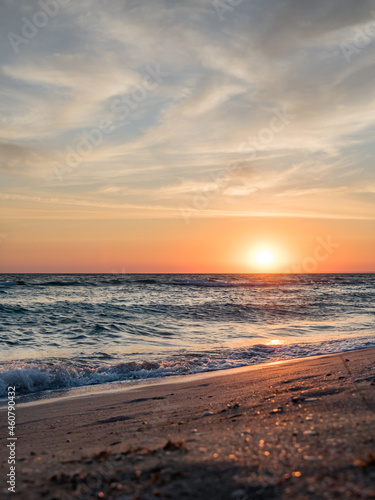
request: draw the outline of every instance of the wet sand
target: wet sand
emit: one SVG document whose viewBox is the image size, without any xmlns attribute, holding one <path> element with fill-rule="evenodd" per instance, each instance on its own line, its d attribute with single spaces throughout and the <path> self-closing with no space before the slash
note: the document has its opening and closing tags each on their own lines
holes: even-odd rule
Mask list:
<svg viewBox="0 0 375 500">
<path fill-rule="evenodd" d="M 342 354 L 317 357 L 213 373 L 130 389 L 26 405 L 17 407 L 16 494 L 9 494 L 16 499 L 96 499 L 100 498 L 133 499 L 184 499 L 318 499 L 375 498 L 375 349 L 366 349 Z M 7 438 L 6 414 L 3 409 L 0 413 L 1 425 L 1 488 L 5 497 L 7 492 L 6 475 L 9 471 L 6 448 Z"/>
</svg>

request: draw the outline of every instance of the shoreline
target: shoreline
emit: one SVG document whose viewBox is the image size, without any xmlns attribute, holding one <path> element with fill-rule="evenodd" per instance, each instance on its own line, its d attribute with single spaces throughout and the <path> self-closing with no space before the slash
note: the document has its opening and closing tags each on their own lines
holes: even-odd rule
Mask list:
<svg viewBox="0 0 375 500">
<path fill-rule="evenodd" d="M 341 353 L 329 354 L 324 354 L 312 356 L 260 363 L 256 364 L 218 370 L 205 371 L 183 375 L 170 375 L 163 377 L 159 377 L 119 381 L 60 389 L 26 394 L 18 396 L 24 398 L 38 398 L 32 401 L 27 401 L 17 404 L 18 408 L 44 404 L 50 404 L 57 403 L 64 400 L 73 400 L 77 398 L 99 396 L 106 394 L 124 392 L 156 386 L 172 384 L 189 383 L 198 380 L 219 376 L 234 375 L 271 366 L 291 363 L 309 359 L 321 358 L 327 356 L 343 354 L 349 352 L 366 350 L 369 348 L 360 348 Z M 5 405 L 0 407 L 0 412 L 5 410 L 7 402 L 6 398 L 1 398 L 1 402 Z"/>
<path fill-rule="evenodd" d="M 293 497 L 297 499 L 334 498 L 375 498 L 375 460 L 375 347 L 341 353 L 288 360 L 184 376 L 172 377 L 141 385 L 81 396 L 50 399 L 22 404 L 16 407 L 17 462 L 17 491 L 15 498 L 29 499 L 114 498 L 145 499 L 160 498 L 277 499 Z M 4 457 L 6 424 L 1 420 L 1 486 L 4 492 L 7 465 Z"/>
<path fill-rule="evenodd" d="M 368 347 L 356 347 L 347 350 L 330 353 L 330 352 L 278 360 L 274 361 L 268 360 L 263 362 L 229 368 L 208 370 L 195 373 L 168 375 L 163 376 L 134 379 L 119 380 L 95 384 L 80 385 L 55 389 L 49 389 L 21 394 L 17 397 L 23 401 L 17 406 L 44 404 L 56 401 L 86 397 L 93 395 L 99 395 L 103 393 L 125 391 L 132 390 L 138 387 L 145 387 L 163 384 L 186 382 L 194 377 L 197 378 L 219 375 L 232 374 L 240 373 L 242 370 L 255 369 L 266 366 L 283 363 L 291 363 L 295 361 L 307 360 L 326 356 L 339 355 L 343 355 L 350 352 L 356 352 L 368 349 L 375 349 L 375 344 Z M 0 397 L 0 414 L 5 408 L 7 403 L 6 396 Z M 336 339 L 339 341 L 343 339 Z"/>
</svg>

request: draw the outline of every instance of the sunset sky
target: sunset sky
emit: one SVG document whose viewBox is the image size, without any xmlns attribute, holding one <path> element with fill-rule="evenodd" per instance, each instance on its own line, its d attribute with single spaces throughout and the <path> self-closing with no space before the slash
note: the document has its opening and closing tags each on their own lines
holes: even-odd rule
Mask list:
<svg viewBox="0 0 375 500">
<path fill-rule="evenodd" d="M 369 0 L 213 0 L 39 0 L 2 0 L 0 7 L 1 42 L 0 57 L 0 272 L 375 272 L 375 176 L 374 171 L 375 133 L 375 4 Z M 273 258 L 263 266 L 258 253 L 271 252 Z"/>
</svg>

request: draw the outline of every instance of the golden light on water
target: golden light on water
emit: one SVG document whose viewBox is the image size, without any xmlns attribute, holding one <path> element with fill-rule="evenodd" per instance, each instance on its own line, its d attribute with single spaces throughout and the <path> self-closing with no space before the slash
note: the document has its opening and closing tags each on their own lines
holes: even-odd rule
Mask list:
<svg viewBox="0 0 375 500">
<path fill-rule="evenodd" d="M 265 345 L 273 346 L 277 346 L 282 345 L 285 343 L 282 340 L 278 339 L 274 339 L 270 341 Z"/>
</svg>

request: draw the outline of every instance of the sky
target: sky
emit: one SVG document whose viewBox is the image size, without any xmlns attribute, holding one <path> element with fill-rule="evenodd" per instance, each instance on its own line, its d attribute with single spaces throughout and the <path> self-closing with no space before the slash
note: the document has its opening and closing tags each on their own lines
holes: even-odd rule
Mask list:
<svg viewBox="0 0 375 500">
<path fill-rule="evenodd" d="M 2 0 L 0 7 L 1 44 L 0 59 L 0 272 L 375 272 L 375 176 L 374 172 L 375 90 L 373 83 L 375 60 L 375 1 L 365 0 L 167 0 Z M 271 252 L 273 262 L 261 263 L 261 252 Z"/>
</svg>

